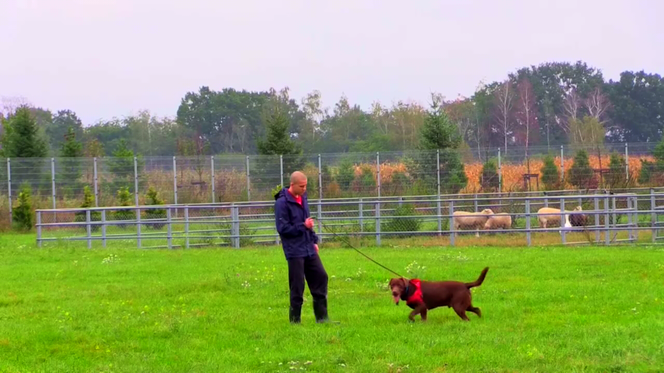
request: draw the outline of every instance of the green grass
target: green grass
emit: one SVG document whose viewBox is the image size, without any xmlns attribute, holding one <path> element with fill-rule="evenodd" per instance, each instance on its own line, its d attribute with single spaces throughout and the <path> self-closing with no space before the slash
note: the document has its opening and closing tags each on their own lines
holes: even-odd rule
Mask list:
<svg viewBox="0 0 664 373">
<path fill-rule="evenodd" d="M 133 248 L 92 249 L 63 244 L 37 250 L 32 235 L 6 235 L 0 237 L 0 372 L 278 372 L 297 371 L 320 372 L 652 372 L 661 370 L 664 353 L 664 250 L 648 246 L 512 248 L 506 247 L 415 247 L 411 241 L 397 246 L 364 249 L 365 253 L 402 274 L 429 280 L 448 279 L 474 281 L 484 266 L 491 267 L 483 285 L 473 290 L 474 304 L 482 309 L 483 319 L 469 313 L 470 323 L 462 322 L 450 308 L 430 310 L 428 322 L 407 322 L 408 309 L 403 303 L 395 307 L 386 286 L 391 274 L 349 249 L 323 247 L 321 253 L 330 277 L 329 315 L 341 324 L 315 325 L 310 296 L 306 290 L 302 326 L 288 324 L 288 293 L 286 263 L 279 247 L 244 249 L 141 250 Z"/>
</svg>

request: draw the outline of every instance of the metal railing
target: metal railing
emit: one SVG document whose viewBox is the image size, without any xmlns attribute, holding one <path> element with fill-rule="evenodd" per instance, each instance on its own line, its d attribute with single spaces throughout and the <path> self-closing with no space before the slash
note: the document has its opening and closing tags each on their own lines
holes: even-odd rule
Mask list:
<svg viewBox="0 0 664 373">
<path fill-rule="evenodd" d="M 525 245 L 548 243 L 577 244 L 631 242 L 639 242 L 639 231 L 650 231 L 650 242 L 658 242 L 661 225 L 659 218 L 664 202 L 664 193 L 651 189 L 649 193 L 602 193 L 571 195 L 525 196 L 468 196 L 464 198 L 410 197 L 368 198 L 308 201 L 312 215 L 316 222 L 315 230 L 323 242 L 348 237 L 372 240 L 378 246 L 386 239 L 422 236 L 434 236 L 445 240 L 444 244 L 454 246 L 459 238 L 465 235 L 510 235 L 525 238 Z M 102 248 L 119 241 L 122 246 L 135 245 L 139 248 L 185 248 L 215 246 L 243 247 L 262 244 L 280 244 L 279 236 L 276 230 L 273 210 L 274 202 L 243 202 L 206 204 L 54 209 L 36 211 L 37 242 L 39 246 L 54 241 L 84 241 L 89 249 L 100 244 Z M 454 215 L 458 211 L 481 212 L 485 209 L 492 209 L 479 218 L 479 224 Z M 487 221 L 498 222 L 508 216 L 511 220 L 510 226 L 497 229 L 483 225 Z M 544 212 L 539 210 L 546 207 L 561 209 L 556 212 Z M 552 242 L 550 231 L 560 238 Z M 547 226 L 542 226 L 543 217 L 548 219 Z M 586 220 L 582 225 L 576 222 L 582 218 Z M 550 225 L 551 221 L 568 223 Z M 581 211 L 573 210 L 581 205 Z"/>
</svg>

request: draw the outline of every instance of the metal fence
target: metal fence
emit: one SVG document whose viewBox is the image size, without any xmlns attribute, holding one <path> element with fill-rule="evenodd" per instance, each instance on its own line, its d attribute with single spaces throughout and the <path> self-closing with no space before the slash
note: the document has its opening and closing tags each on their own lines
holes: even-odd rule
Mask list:
<svg viewBox="0 0 664 373">
<path fill-rule="evenodd" d="M 652 160 L 653 143 L 634 144 L 606 144 L 599 147 L 528 147 L 509 147 L 507 151 L 495 148 L 458 150 L 464 164 L 467 183 L 461 188 L 447 166 L 445 156 L 438 152 L 405 151 L 400 152 L 324 154 L 296 156 L 261 156 L 225 155 L 190 157 L 70 158 L 51 158 L 5 159 L 6 167 L 0 167 L 0 186 L 0 224 L 12 223 L 12 212 L 17 203 L 19 192 L 28 186 L 32 196 L 32 205 L 36 208 L 70 208 L 82 206 L 86 188 L 95 207 L 132 204 L 121 200 L 120 191 L 125 190 L 134 206 L 152 204 L 147 194 L 151 189 L 157 192 L 157 198 L 167 204 L 209 203 L 271 200 L 273 191 L 279 185 L 287 184 L 290 173 L 299 169 L 309 176 L 309 195 L 313 199 L 432 195 L 453 198 L 457 194 L 482 194 L 488 192 L 530 192 L 546 190 L 542 177 L 543 154 L 552 154 L 561 182 L 555 189 L 577 189 L 567 181 L 574 157 L 580 149 L 588 152 L 594 184 L 583 187 L 586 191 L 615 187 L 601 181 L 608 175 L 624 180 L 623 190 L 639 187 L 659 186 L 660 178 L 654 178 L 648 182 L 637 182 L 642 159 Z M 616 175 L 607 174 L 610 154 L 620 154 L 625 161 L 624 170 L 608 170 Z M 482 174 L 483 164 L 492 158 L 497 164 L 496 174 L 488 177 Z"/>
<path fill-rule="evenodd" d="M 663 211 L 664 193 L 652 189 L 647 193 L 606 193 L 516 197 L 505 195 L 486 197 L 468 196 L 464 198 L 442 199 L 435 197 L 377 197 L 329 200 L 310 200 L 310 209 L 316 221 L 315 229 L 322 242 L 337 241 L 348 244 L 348 240 L 380 246 L 384 241 L 407 238 L 411 240 L 421 236 L 435 237 L 440 245 L 457 245 L 461 239 L 467 244 L 485 244 L 487 239 L 501 239 L 504 246 L 563 244 L 611 244 L 619 242 L 658 242 L 661 225 L 658 217 Z M 124 247 L 134 245 L 139 248 L 184 248 L 218 246 L 243 247 L 264 244 L 273 245 L 279 243 L 279 236 L 275 229 L 273 202 L 242 202 L 206 204 L 87 208 L 37 210 L 37 242 L 40 246 L 54 242 L 85 242 L 89 248 L 119 244 Z M 475 214 L 458 215 L 463 211 Z M 541 210 L 549 208 L 560 210 Z"/>
</svg>

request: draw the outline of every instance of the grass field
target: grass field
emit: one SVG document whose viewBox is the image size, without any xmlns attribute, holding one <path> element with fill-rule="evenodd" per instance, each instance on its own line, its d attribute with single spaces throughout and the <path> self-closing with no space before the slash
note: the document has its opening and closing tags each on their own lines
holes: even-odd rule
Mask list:
<svg viewBox="0 0 664 373">
<path fill-rule="evenodd" d="M 127 248 L 89 249 L 64 244 L 37 250 L 33 235 L 0 235 L 0 372 L 520 372 L 662 372 L 664 362 L 664 249 L 649 246 L 512 248 L 506 247 L 416 247 L 410 242 L 378 248 L 365 248 L 363 252 L 406 276 L 428 279 L 475 280 L 484 266 L 491 267 L 483 285 L 473 290 L 474 304 L 482 309 L 483 319 L 470 314 L 471 322 L 463 323 L 450 308 L 431 310 L 427 323 L 407 321 L 409 309 L 403 303 L 396 307 L 386 286 L 391 274 L 348 249 L 322 247 L 321 256 L 330 276 L 329 315 L 341 324 L 314 324 L 310 295 L 306 290 L 302 325 L 289 325 L 286 263 L 279 247 L 243 249 L 138 250 L 128 241 Z"/>
</svg>

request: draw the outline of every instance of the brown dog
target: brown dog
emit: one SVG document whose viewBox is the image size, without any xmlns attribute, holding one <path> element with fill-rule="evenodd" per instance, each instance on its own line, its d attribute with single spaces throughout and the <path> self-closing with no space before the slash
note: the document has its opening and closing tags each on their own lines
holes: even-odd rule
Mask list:
<svg viewBox="0 0 664 373">
<path fill-rule="evenodd" d="M 414 279 L 408 281 L 403 278 L 395 278 L 391 279 L 389 285 L 396 304 L 397 306 L 400 300 L 405 300 L 408 306 L 413 309 L 409 316 L 410 321 L 414 321 L 414 316 L 420 313 L 422 321 L 426 321 L 427 317 L 427 311 L 438 307 L 445 306 L 452 308 L 464 321 L 470 321 L 466 315 L 466 311 L 470 311 L 481 317 L 481 312 L 479 308 L 472 306 L 471 293 L 469 288 L 480 286 L 483 282 L 489 268 L 485 267 L 476 281 L 468 283 L 453 281 L 440 281 L 436 282 L 422 281 Z"/>
</svg>

